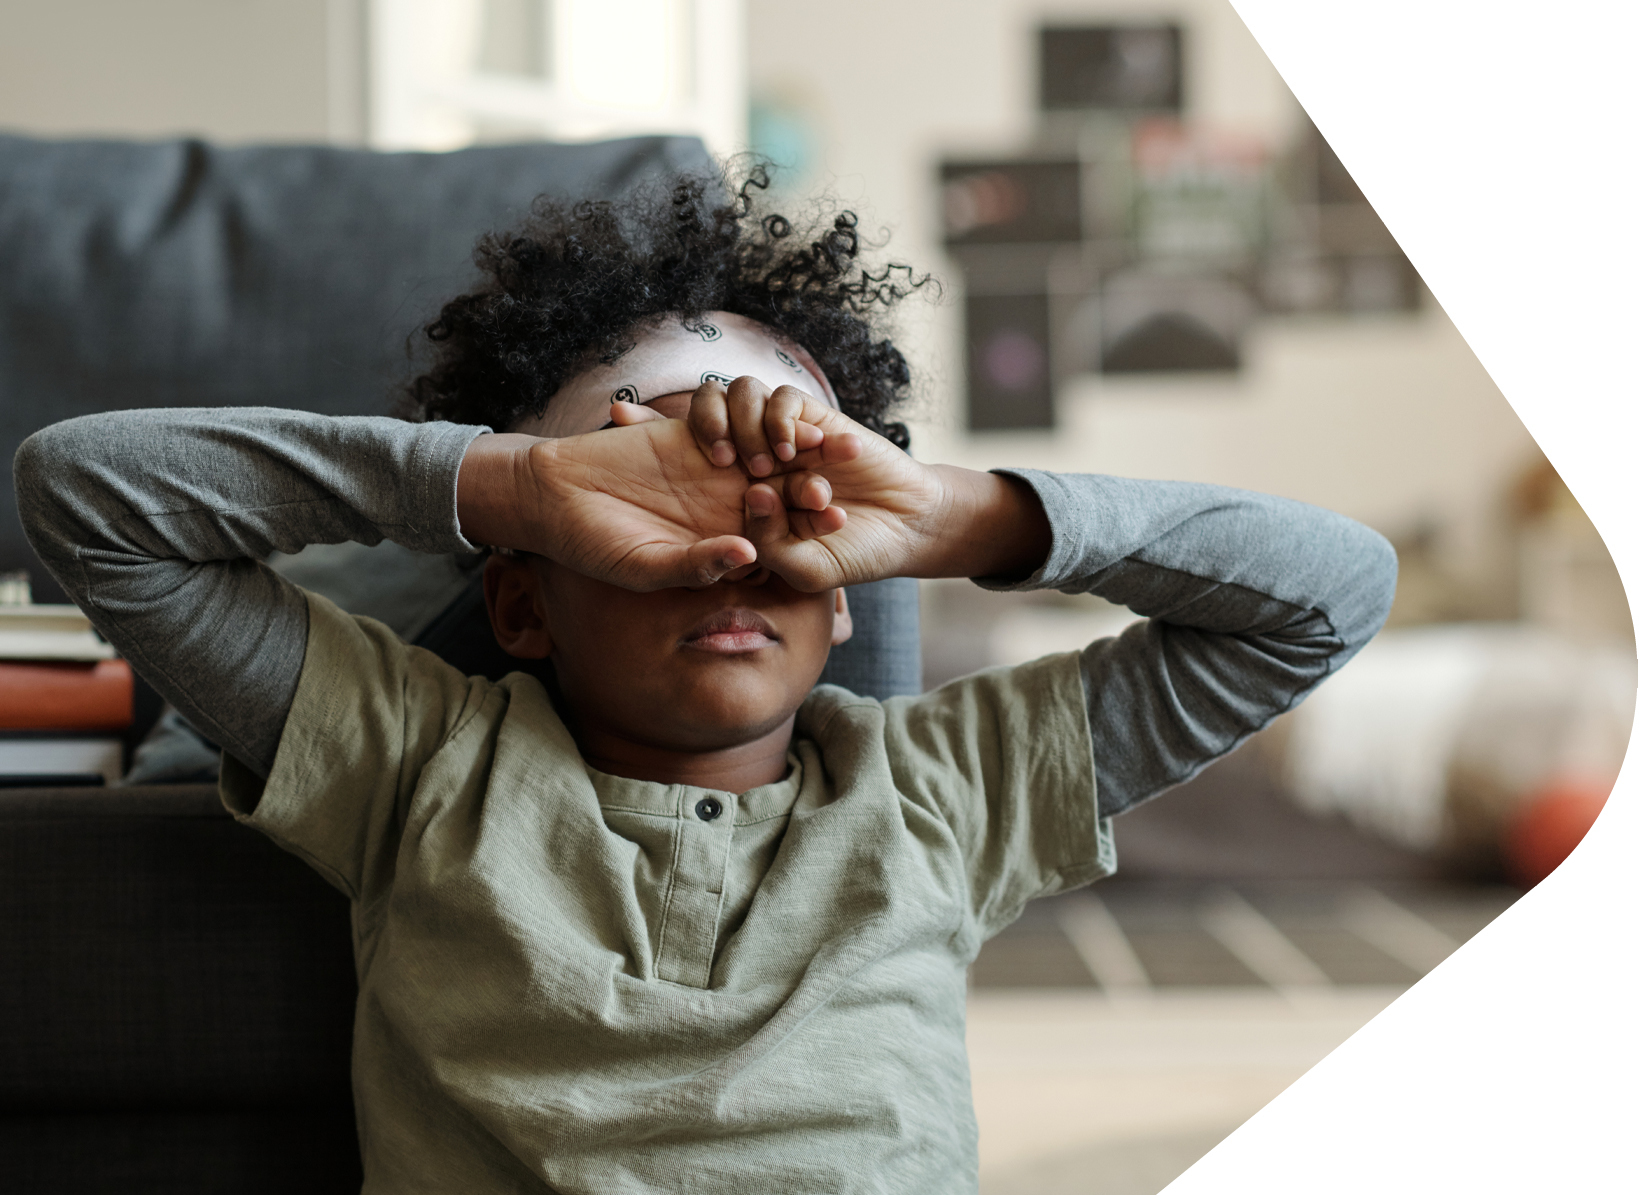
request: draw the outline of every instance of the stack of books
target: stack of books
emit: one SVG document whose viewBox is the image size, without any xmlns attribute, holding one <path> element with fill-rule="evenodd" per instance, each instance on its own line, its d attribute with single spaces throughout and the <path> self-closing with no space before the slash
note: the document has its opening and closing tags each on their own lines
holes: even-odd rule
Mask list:
<svg viewBox="0 0 1639 1195">
<path fill-rule="evenodd" d="M 129 666 L 95 635 L 87 618 L 73 605 L 0 604 L 0 788 L 114 784 L 122 774 L 124 732 L 133 721 L 133 679 Z"/>
</svg>

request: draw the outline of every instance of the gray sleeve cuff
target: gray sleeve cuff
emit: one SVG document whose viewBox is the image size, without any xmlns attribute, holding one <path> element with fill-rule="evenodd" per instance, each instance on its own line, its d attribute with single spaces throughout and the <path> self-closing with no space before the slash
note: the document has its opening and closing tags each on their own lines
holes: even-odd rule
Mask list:
<svg viewBox="0 0 1639 1195">
<path fill-rule="evenodd" d="M 456 499 L 459 473 L 466 451 L 479 436 L 492 433 L 489 427 L 450 423 L 417 424 L 421 433 L 415 442 L 405 489 L 405 529 L 392 537 L 406 546 L 419 551 L 435 553 L 472 554 L 481 551 L 461 534 Z"/>
<path fill-rule="evenodd" d="M 1084 555 L 1081 533 L 1086 522 L 1081 497 L 1060 475 L 1037 470 L 998 468 L 989 471 L 994 474 L 1019 480 L 1029 486 L 1041 503 L 1049 524 L 1051 543 L 1047 559 L 1040 568 L 1025 579 L 973 578 L 975 584 L 988 590 L 1000 592 L 1017 592 L 1055 588 L 1071 579 L 1083 567 Z"/>
</svg>

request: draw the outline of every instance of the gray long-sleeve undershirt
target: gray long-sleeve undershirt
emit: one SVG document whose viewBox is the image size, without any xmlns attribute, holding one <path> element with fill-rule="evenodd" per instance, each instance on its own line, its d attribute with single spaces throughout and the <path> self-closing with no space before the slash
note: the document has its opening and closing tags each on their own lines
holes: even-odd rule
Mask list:
<svg viewBox="0 0 1639 1195">
<path fill-rule="evenodd" d="M 273 551 L 294 552 L 309 544 L 392 540 L 420 552 L 471 552 L 456 522 L 455 488 L 462 455 L 481 428 L 378 418 L 335 418 L 271 409 L 123 411 L 68 421 L 42 430 L 22 445 L 14 465 L 20 510 L 33 547 L 76 603 L 161 694 L 234 757 L 266 776 L 297 688 L 307 641 L 306 603 L 299 590 L 258 561 Z M 1052 549 L 1043 567 L 1025 582 L 991 588 L 1050 588 L 1098 595 L 1148 617 L 1116 638 L 1095 641 L 1082 654 L 1101 813 L 1115 814 L 1194 774 L 1296 702 L 1360 648 L 1381 625 L 1393 595 L 1395 557 L 1383 538 L 1342 516 L 1295 502 L 1216 486 L 1009 470 L 1037 492 L 1053 530 Z"/>
</svg>

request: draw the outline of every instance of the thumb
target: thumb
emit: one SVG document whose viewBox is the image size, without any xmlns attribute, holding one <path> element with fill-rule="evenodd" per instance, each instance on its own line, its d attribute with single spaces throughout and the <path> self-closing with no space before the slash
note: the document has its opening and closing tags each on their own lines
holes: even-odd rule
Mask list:
<svg viewBox="0 0 1639 1195">
<path fill-rule="evenodd" d="M 614 584 L 640 592 L 676 587 L 695 587 L 713 584 L 725 574 L 757 560 L 757 549 L 743 537 L 729 535 L 698 541 L 688 547 L 667 543 L 648 544 L 634 549 L 626 555 L 617 574 L 606 578 Z"/>
<path fill-rule="evenodd" d="M 758 560 L 758 552 L 754 544 L 739 536 L 726 535 L 699 541 L 689 547 L 685 553 L 687 576 L 683 585 L 711 585 L 728 573 Z"/>
</svg>

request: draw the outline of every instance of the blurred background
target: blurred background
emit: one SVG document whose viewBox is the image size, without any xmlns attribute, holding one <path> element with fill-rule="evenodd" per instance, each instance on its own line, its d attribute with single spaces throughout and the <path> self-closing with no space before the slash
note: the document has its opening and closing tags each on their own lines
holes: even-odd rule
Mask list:
<svg viewBox="0 0 1639 1195">
<path fill-rule="evenodd" d="M 697 135 L 719 156 L 752 150 L 775 161 L 782 197 L 799 209 L 823 195 L 854 209 L 885 255 L 939 277 L 940 297 L 905 305 L 897 337 L 917 375 L 912 448 L 923 459 L 1210 481 L 1326 505 L 1377 528 L 1400 550 L 1401 582 L 1389 629 L 1313 699 L 1189 784 L 1116 823 L 1122 875 L 1089 891 L 1043 901 L 987 948 L 972 972 L 971 1040 L 985 1192 L 1154 1192 L 1554 867 L 1595 817 L 1623 759 L 1634 715 L 1634 637 L 1627 599 L 1603 543 L 1333 152 L 1224 0 L 369 0 L 7 0 L 0 4 L 0 131 L 36 137 L 201 138 L 224 144 L 317 143 L 394 151 L 672 132 Z M 989 595 L 962 581 L 922 586 L 924 682 L 1082 646 L 1130 617 L 1089 599 Z"/>
</svg>

